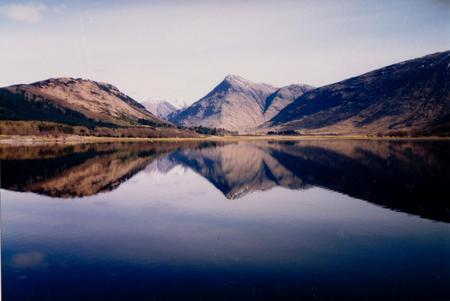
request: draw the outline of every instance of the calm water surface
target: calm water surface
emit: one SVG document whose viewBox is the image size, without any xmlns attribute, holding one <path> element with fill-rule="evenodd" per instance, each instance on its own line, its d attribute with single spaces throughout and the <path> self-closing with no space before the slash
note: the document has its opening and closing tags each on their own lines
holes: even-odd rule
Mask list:
<svg viewBox="0 0 450 301">
<path fill-rule="evenodd" d="M 392 141 L 304 141 L 298 142 L 188 143 L 105 143 L 96 145 L 0 147 L 1 170 L 2 268 L 2 300 L 296 300 L 303 299 L 450 300 L 450 143 L 444 141 L 430 142 Z"/>
</svg>

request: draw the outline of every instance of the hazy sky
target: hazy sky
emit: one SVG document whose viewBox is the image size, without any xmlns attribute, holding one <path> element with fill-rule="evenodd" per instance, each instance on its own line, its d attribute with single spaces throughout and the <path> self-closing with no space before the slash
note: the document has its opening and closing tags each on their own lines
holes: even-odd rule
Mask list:
<svg viewBox="0 0 450 301">
<path fill-rule="evenodd" d="M 36 81 L 52 77 L 66 76 L 87 78 L 111 83 L 139 101 L 152 99 L 182 100 L 190 103 L 202 97 L 228 74 L 237 74 L 257 82 L 265 82 L 278 86 L 294 83 L 305 83 L 318 86 L 338 81 L 389 64 L 435 52 L 450 49 L 450 1 L 336 1 L 96 1 L 10 1 L 0 0 L 0 86 Z"/>
</svg>

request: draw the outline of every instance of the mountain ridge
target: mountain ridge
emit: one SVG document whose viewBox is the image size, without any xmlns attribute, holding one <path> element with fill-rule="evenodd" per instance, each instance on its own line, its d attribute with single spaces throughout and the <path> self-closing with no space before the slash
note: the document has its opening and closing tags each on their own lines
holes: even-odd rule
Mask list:
<svg viewBox="0 0 450 301">
<path fill-rule="evenodd" d="M 353 134 L 399 135 L 406 134 L 411 135 L 450 134 L 450 51 L 436 53 L 390 65 L 329 85 L 317 88 L 304 94 L 283 109 L 261 128 L 274 128 L 278 130 L 294 130 L 306 134 L 336 134 L 340 135 Z"/>
<path fill-rule="evenodd" d="M 90 135 L 112 135 L 110 128 L 140 128 L 140 135 L 145 135 L 143 128 L 175 128 L 173 123 L 180 125 L 177 129 L 194 128 L 209 128 L 224 129 L 234 133 L 295 133 L 303 135 L 343 135 L 404 136 L 450 135 L 450 51 L 443 51 L 397 63 L 318 88 L 303 84 L 293 84 L 279 88 L 263 83 L 257 83 L 233 74 L 228 75 L 206 95 L 186 108 L 177 110 L 175 106 L 167 101 L 139 103 L 111 84 L 85 79 L 68 77 L 52 78 L 27 84 L 19 84 L 0 88 L 0 133 L 6 134 L 17 133 L 11 121 L 18 121 L 17 126 L 28 126 L 24 122 L 42 121 L 64 125 L 86 127 L 91 130 L 78 129 L 75 134 L 84 132 Z M 57 128 L 61 130 L 59 125 L 46 124 L 44 128 Z M 95 131 L 100 127 L 108 128 L 107 132 Z M 128 135 L 130 131 L 123 131 L 118 135 Z M 34 130 L 41 125 L 32 124 Z"/>
</svg>

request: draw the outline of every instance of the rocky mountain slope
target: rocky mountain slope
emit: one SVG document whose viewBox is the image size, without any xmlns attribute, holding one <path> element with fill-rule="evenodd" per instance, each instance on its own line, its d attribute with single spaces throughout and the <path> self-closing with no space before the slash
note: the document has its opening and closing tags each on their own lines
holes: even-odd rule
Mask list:
<svg viewBox="0 0 450 301">
<path fill-rule="evenodd" d="M 352 134 L 399 135 L 428 135 L 432 134 L 445 135 L 450 135 L 450 51 L 429 55 L 392 65 L 355 77 L 310 91 L 301 96 L 282 110 L 269 122 L 264 126 L 279 130 L 295 130 L 307 134 L 335 134 L 339 135 Z"/>
<path fill-rule="evenodd" d="M 128 126 L 144 125 L 159 126 L 166 126 L 167 122 L 161 120 L 145 109 L 142 105 L 120 91 L 112 85 L 83 79 L 67 78 L 55 78 L 33 83 L 16 85 L 0 89 L 0 120 L 40 120 L 57 122 L 65 124 L 91 126 L 99 125 Z"/>
<path fill-rule="evenodd" d="M 291 84 L 293 85 L 286 86 L 278 89 L 265 100 L 264 116 L 266 120 L 270 120 L 289 104 L 302 95 L 311 90 L 315 88 L 309 85 L 305 85 Z"/>
<path fill-rule="evenodd" d="M 167 101 L 162 100 L 160 101 L 147 101 L 142 103 L 143 106 L 150 112 L 156 116 L 161 119 L 168 120 L 168 117 L 172 114 L 180 109 L 178 107 Z"/>
<path fill-rule="evenodd" d="M 207 95 L 187 108 L 176 114 L 170 118 L 172 122 L 186 126 L 203 126 L 213 128 L 223 128 L 232 131 L 243 133 L 251 132 L 258 126 L 270 119 L 282 108 L 304 92 L 312 88 L 306 85 L 302 86 L 293 85 L 279 89 L 267 84 L 261 84 L 252 82 L 236 75 L 229 75 Z"/>
</svg>

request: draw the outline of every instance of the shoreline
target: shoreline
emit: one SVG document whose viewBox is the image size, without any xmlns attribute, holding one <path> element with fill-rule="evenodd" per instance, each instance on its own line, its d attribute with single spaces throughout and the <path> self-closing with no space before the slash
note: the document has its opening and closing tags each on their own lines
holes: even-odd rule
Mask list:
<svg viewBox="0 0 450 301">
<path fill-rule="evenodd" d="M 286 136 L 278 135 L 258 135 L 226 136 L 181 137 L 153 138 L 127 137 L 108 137 L 86 136 L 61 136 L 57 137 L 37 136 L 12 136 L 0 135 L 0 145 L 25 145 L 48 144 L 74 144 L 97 143 L 120 142 L 171 142 L 194 141 L 228 141 L 232 142 L 247 141 L 281 141 L 336 140 L 369 140 L 392 141 L 410 140 L 413 141 L 427 141 L 450 140 L 450 137 L 429 136 L 413 137 L 388 136 L 380 137 L 361 135 L 344 135 L 340 136 L 324 135 Z"/>
</svg>

